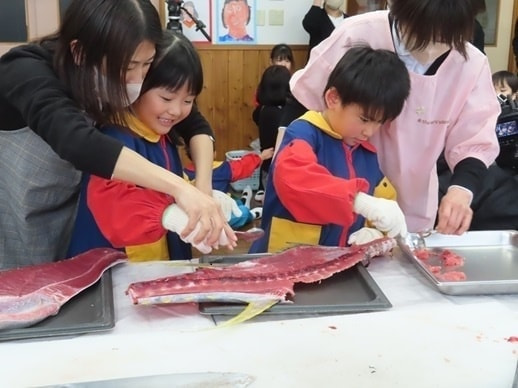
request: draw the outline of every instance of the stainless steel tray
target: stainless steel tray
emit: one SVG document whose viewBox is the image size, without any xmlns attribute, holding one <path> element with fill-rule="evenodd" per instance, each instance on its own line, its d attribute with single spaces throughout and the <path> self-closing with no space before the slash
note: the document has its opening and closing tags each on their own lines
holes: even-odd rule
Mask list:
<svg viewBox="0 0 518 388">
<path fill-rule="evenodd" d="M 49 317 L 44 320 L 29 327 L 23 328 L 0 331 L 0 341 L 33 338 L 81 334 L 89 332 L 109 330 L 115 326 L 114 312 L 113 291 L 111 272 L 109 268 L 102 276 L 100 280 L 71 299 L 61 307 L 57 315 Z"/>
<path fill-rule="evenodd" d="M 336 274 L 331 277 L 320 282 L 307 284 L 301 283 L 296 283 L 294 289 L 295 295 L 292 303 L 283 303 L 275 305 L 261 315 L 313 315 L 354 313 L 361 312 L 384 310 L 392 307 L 391 303 L 362 264 L 357 264 L 356 266 Z M 235 315 L 243 310 L 243 304 L 201 303 L 199 308 L 201 313 L 216 315 Z M 201 263 L 233 264 L 254 258 L 266 256 L 264 254 L 250 254 L 246 255 L 216 256 L 207 256 L 200 258 Z"/>
<path fill-rule="evenodd" d="M 503 231 L 477 231 L 467 232 L 461 236 L 433 234 L 426 238 L 427 249 L 438 251 L 448 249 L 464 258 L 464 265 L 459 270 L 465 273 L 467 280 L 455 281 L 441 281 L 426 267 L 425 263 L 414 255 L 408 247 L 402 251 L 432 283 L 442 293 L 453 295 L 518 293 L 518 232 L 513 230 Z"/>
</svg>

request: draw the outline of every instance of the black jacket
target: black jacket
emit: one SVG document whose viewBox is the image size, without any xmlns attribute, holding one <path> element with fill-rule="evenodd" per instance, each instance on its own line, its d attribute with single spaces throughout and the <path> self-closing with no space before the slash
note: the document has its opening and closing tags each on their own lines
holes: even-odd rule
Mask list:
<svg viewBox="0 0 518 388">
<path fill-rule="evenodd" d="M 335 27 L 329 18 L 325 9 L 318 6 L 313 5 L 305 15 L 302 22 L 303 27 L 309 35 L 309 43 L 308 58 L 310 50 L 317 45 L 331 34 Z M 345 18 L 349 16 L 344 12 L 343 17 Z"/>
<path fill-rule="evenodd" d="M 0 58 L 0 130 L 14 130 L 28 126 L 46 141 L 59 156 L 73 164 L 77 169 L 106 178 L 111 178 L 117 160 L 123 146 L 119 141 L 105 135 L 93 126 L 87 116 L 72 99 L 66 86 L 58 78 L 52 67 L 52 51 L 38 44 L 27 44 L 12 49 Z M 197 109 L 193 108 L 191 114 L 181 123 L 174 127 L 187 143 L 194 134 L 207 134 L 212 136 L 212 129 Z"/>
</svg>

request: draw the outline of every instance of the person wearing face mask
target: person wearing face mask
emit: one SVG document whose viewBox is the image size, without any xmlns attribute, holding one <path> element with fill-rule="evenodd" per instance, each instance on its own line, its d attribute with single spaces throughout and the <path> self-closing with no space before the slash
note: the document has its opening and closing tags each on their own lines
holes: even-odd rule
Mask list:
<svg viewBox="0 0 518 388">
<path fill-rule="evenodd" d="M 328 73 L 346 51 L 358 44 L 368 44 L 375 48 L 382 48 L 393 51 L 403 60 L 410 74 L 411 84 L 410 95 L 400 115 L 392 122 L 383 124 L 382 129 L 370 138 L 377 149 L 381 169 L 396 188 L 399 203 L 405 215 L 409 231 L 417 232 L 433 228 L 444 234 L 461 234 L 469 228 L 474 213 L 470 207 L 473 196 L 479 191 L 488 167 L 498 155 L 499 147 L 495 133 L 495 127 L 500 108 L 494 94 L 489 64 L 486 56 L 469 43 L 472 37 L 475 10 L 471 0 L 391 0 L 389 10 L 371 12 L 349 18 L 327 39 L 313 49 L 308 64 L 292 76 L 290 86 L 294 99 L 287 104 L 280 126 L 284 126 L 308 109 L 322 109 L 324 102 L 322 97 Z M 436 163 L 443 149 L 446 162 L 453 173 L 446 193 L 439 203 Z"/>
<path fill-rule="evenodd" d="M 65 258 L 75 216 L 81 171 L 109 179 L 120 180 L 168 194 L 187 215 L 188 222 L 184 230 L 179 232 L 182 237 L 190 236 L 196 227 L 197 232 L 192 241 L 196 243 L 204 242 L 210 247 L 218 245 L 223 233 L 227 239 L 229 248 L 235 246 L 236 237 L 225 219 L 219 202 L 212 198 L 211 168 L 212 162 L 212 131 L 206 121 L 195 108 L 176 130 L 190 145 L 197 168 L 196 188 L 169 171 L 150 162 L 118 140 L 105 135 L 97 128 L 109 122 L 126 125 L 125 113 L 129 104 L 138 96 L 144 78 L 155 56 L 155 46 L 162 37 L 162 28 L 157 10 L 149 0 L 122 1 L 118 0 L 73 0 L 68 7 L 58 32 L 34 42 L 14 48 L 0 58 L 0 242 L 0 269 L 47 262 Z"/>
<path fill-rule="evenodd" d="M 339 26 L 348 15 L 341 10 L 344 4 L 344 0 L 314 0 L 312 5 L 304 17 L 302 23 L 304 29 L 309 35 L 309 40 L 308 59 L 311 49 L 317 45 L 331 34 L 335 28 Z"/>
</svg>

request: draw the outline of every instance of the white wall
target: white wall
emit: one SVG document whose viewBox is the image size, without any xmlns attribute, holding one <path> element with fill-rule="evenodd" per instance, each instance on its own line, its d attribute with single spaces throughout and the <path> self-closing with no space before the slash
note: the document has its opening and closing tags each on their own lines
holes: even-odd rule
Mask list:
<svg viewBox="0 0 518 388">
<path fill-rule="evenodd" d="M 509 53 L 509 49 L 511 45 L 512 36 L 514 27 L 512 18 L 513 14 L 513 0 L 500 0 L 500 6 L 498 19 L 497 36 L 497 41 L 495 46 L 486 46 L 485 51 L 489 60 L 492 72 L 502 70 L 506 70 L 508 67 Z"/>
</svg>

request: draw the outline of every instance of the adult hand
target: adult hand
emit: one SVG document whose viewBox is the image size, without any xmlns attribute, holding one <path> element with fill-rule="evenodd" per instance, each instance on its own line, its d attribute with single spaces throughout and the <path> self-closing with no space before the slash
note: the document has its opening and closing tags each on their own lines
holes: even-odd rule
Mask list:
<svg viewBox="0 0 518 388">
<path fill-rule="evenodd" d="M 220 205 L 223 212 L 224 218 L 228 222 L 233 214 L 236 217 L 241 217 L 243 212 L 239 208 L 235 200 L 229 195 L 220 191 L 216 190 L 212 190 L 212 196 Z"/>
<path fill-rule="evenodd" d="M 394 237 L 398 235 L 405 237 L 407 234 L 407 227 L 404 215 L 396 201 L 373 197 L 362 192 L 359 192 L 355 198 L 354 203 L 354 211 L 359 214 L 363 215 L 366 219 L 370 221 L 375 228 L 383 232 L 386 232 L 389 237 Z"/>
<path fill-rule="evenodd" d="M 274 153 L 274 148 L 272 147 L 265 149 L 261 152 L 260 156 L 262 161 L 272 158 Z"/>
<path fill-rule="evenodd" d="M 348 244 L 353 245 L 353 244 L 357 245 L 364 244 L 368 243 L 372 241 L 384 237 L 383 233 L 376 229 L 367 227 L 363 227 L 350 235 L 348 240 Z"/>
<path fill-rule="evenodd" d="M 470 206 L 472 198 L 472 193 L 465 189 L 453 186 L 452 185 L 442 199 L 438 211 L 438 222 L 436 228 L 437 231 L 444 234 L 453 234 L 460 235 L 468 230 L 472 220 L 473 212 Z"/>
<path fill-rule="evenodd" d="M 236 245 L 237 238 L 234 232 L 228 224 L 225 219 L 219 203 L 212 198 L 186 182 L 175 195 L 176 204 L 188 215 L 188 223 L 180 234 L 180 238 L 185 238 L 191 234 L 196 227 L 197 232 L 193 239 L 193 244 L 199 244 L 203 242 L 212 247 L 218 245 L 223 232 L 229 244 L 225 244 L 228 248 L 233 249 Z"/>
<path fill-rule="evenodd" d="M 201 252 L 205 254 L 210 253 L 212 249 L 210 245 L 207 245 L 204 241 L 197 243 L 194 242 L 195 237 L 199 231 L 200 227 L 200 223 L 197 224 L 193 231 L 183 238 L 180 234 L 181 231 L 184 230 L 189 220 L 187 215 L 177 204 L 172 204 L 165 209 L 162 218 L 162 224 L 164 228 L 171 231 L 179 234 L 182 240 L 193 245 L 197 249 Z"/>
</svg>

